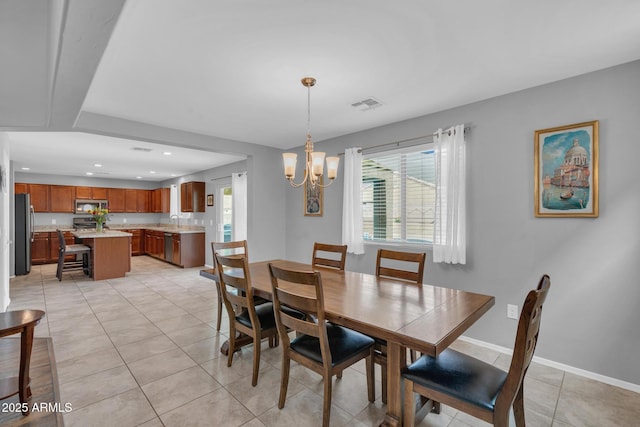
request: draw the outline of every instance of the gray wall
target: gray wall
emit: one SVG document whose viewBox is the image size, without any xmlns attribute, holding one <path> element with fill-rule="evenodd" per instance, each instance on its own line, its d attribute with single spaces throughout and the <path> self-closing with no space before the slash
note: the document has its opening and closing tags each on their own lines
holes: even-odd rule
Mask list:
<svg viewBox="0 0 640 427">
<path fill-rule="evenodd" d="M 640 285 L 640 256 L 639 231 L 640 193 L 638 189 L 640 149 L 635 133 L 640 113 L 640 61 L 628 64 L 414 119 L 326 141 L 316 145 L 316 149 L 332 153 L 342 152 L 346 147 L 364 147 L 429 134 L 438 129 L 462 123 L 472 127 L 468 135 L 468 265 L 458 266 L 428 263 L 425 272 L 425 283 L 495 295 L 497 304 L 466 335 L 501 346 L 513 347 L 517 322 L 506 318 L 506 304 L 511 303 L 521 306 L 527 291 L 535 286 L 542 273 L 548 273 L 553 282 L 544 312 L 537 356 L 639 385 L 640 371 L 636 365 L 640 348 Z M 533 137 L 535 130 L 581 122 L 600 120 L 600 218 L 534 218 Z M 301 190 L 287 190 L 287 213 L 286 255 L 291 259 L 309 262 L 313 241 L 341 242 L 342 180 L 340 176 L 336 183 L 324 191 L 324 217 L 303 217 Z M 348 257 L 347 269 L 372 273 L 378 246 L 367 245 L 365 255 Z"/>
</svg>

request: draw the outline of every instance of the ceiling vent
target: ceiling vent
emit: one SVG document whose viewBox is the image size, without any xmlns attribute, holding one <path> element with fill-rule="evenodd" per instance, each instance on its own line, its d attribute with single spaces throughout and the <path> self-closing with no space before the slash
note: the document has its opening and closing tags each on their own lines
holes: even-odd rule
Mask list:
<svg viewBox="0 0 640 427">
<path fill-rule="evenodd" d="M 153 149 L 142 147 L 133 147 L 132 150 L 135 151 L 151 152 L 152 150 Z"/>
<path fill-rule="evenodd" d="M 366 111 L 374 109 L 379 107 L 383 105 L 380 101 L 372 97 L 368 97 L 368 98 L 352 103 L 351 106 L 361 111 Z"/>
</svg>

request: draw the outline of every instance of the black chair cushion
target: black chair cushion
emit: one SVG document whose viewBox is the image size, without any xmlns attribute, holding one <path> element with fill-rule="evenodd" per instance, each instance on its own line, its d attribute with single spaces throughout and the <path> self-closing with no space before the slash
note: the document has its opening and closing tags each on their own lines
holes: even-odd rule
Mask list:
<svg viewBox="0 0 640 427">
<path fill-rule="evenodd" d="M 494 410 L 496 399 L 506 380 L 507 373 L 493 366 L 472 357 L 448 348 L 436 358 L 424 355 L 414 363 L 403 370 L 402 376 L 424 387 L 435 390 L 476 406 L 492 411 Z"/>
<path fill-rule="evenodd" d="M 266 330 L 276 328 L 273 306 L 273 302 L 263 302 L 265 303 L 255 305 L 255 310 L 261 325 L 261 330 Z M 251 318 L 250 320 L 249 312 L 245 310 L 245 311 L 236 317 L 237 321 L 243 325 L 252 328 Z M 304 320 L 305 314 L 299 311 L 291 309 L 287 307 L 283 307 L 283 311 L 292 316 Z"/>
<path fill-rule="evenodd" d="M 332 366 L 339 364 L 354 355 L 370 347 L 374 344 L 374 340 L 368 336 L 344 327 L 330 323 L 326 323 L 327 333 L 332 360 Z M 322 357 L 320 347 L 319 339 L 315 337 L 306 335 L 302 335 L 291 341 L 290 348 L 300 354 L 322 364 Z"/>
</svg>

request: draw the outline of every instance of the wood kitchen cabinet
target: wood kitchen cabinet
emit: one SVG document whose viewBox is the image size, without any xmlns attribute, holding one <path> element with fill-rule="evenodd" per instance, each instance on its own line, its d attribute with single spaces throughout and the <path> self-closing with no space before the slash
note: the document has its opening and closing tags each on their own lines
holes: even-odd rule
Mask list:
<svg viewBox="0 0 640 427">
<path fill-rule="evenodd" d="M 50 232 L 35 232 L 34 235 L 34 240 L 31 245 L 31 258 L 32 264 L 44 264 L 49 262 L 50 256 Z"/>
<path fill-rule="evenodd" d="M 147 213 L 151 212 L 151 190 L 138 189 L 136 190 L 137 206 L 137 212 L 142 213 Z"/>
<path fill-rule="evenodd" d="M 121 231 L 133 234 L 132 235 L 131 240 L 131 255 L 136 256 L 144 254 L 144 235 L 143 230 L 139 229 L 124 229 Z"/>
<path fill-rule="evenodd" d="M 125 212 L 125 189 L 121 188 L 109 188 L 107 192 L 108 208 L 111 213 L 120 213 Z"/>
<path fill-rule="evenodd" d="M 124 212 L 130 213 L 134 213 L 138 211 L 138 191 L 135 189 L 125 189 L 124 192 L 125 205 L 124 206 Z"/>
<path fill-rule="evenodd" d="M 152 212 L 157 213 L 170 213 L 170 188 L 159 188 L 152 191 L 151 200 L 152 200 L 151 207 Z"/>
<path fill-rule="evenodd" d="M 92 187 L 76 186 L 76 194 L 75 199 L 97 200 L 108 200 L 108 189 L 99 187 Z"/>
<path fill-rule="evenodd" d="M 205 182 L 192 181 L 192 182 L 181 183 L 181 212 L 205 212 Z"/>
<path fill-rule="evenodd" d="M 14 194 L 24 194 L 29 193 L 28 186 L 28 184 L 24 183 L 15 183 L 14 186 Z"/>
<path fill-rule="evenodd" d="M 34 209 L 34 212 L 49 212 L 49 206 L 50 186 L 45 184 L 28 184 L 28 192 L 30 195 L 31 203 Z"/>
<path fill-rule="evenodd" d="M 181 265 L 181 234 L 177 233 L 174 233 L 172 237 L 172 263 L 179 265 Z"/>
<path fill-rule="evenodd" d="M 50 185 L 50 207 L 49 212 L 75 213 L 74 204 L 76 195 L 74 186 L 70 186 Z"/>
</svg>

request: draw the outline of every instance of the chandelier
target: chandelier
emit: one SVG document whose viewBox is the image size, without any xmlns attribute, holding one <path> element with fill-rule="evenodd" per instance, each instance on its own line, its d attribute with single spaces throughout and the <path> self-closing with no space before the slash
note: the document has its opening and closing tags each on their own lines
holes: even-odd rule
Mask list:
<svg viewBox="0 0 640 427">
<path fill-rule="evenodd" d="M 308 88 L 308 101 L 307 110 L 308 114 L 307 127 L 307 137 L 305 147 L 305 158 L 306 162 L 303 181 L 297 183 L 294 182 L 297 159 L 297 153 L 283 153 L 284 169 L 285 177 L 294 188 L 300 187 L 308 181 L 312 188 L 318 186 L 323 188 L 329 186 L 336 178 L 339 160 L 338 157 L 326 157 L 327 169 L 327 176 L 329 183 L 322 185 L 320 182 L 323 175 L 323 170 L 325 158 L 325 152 L 315 152 L 311 138 L 310 129 L 310 88 L 315 85 L 317 79 L 310 77 L 301 78 L 302 85 Z"/>
</svg>

